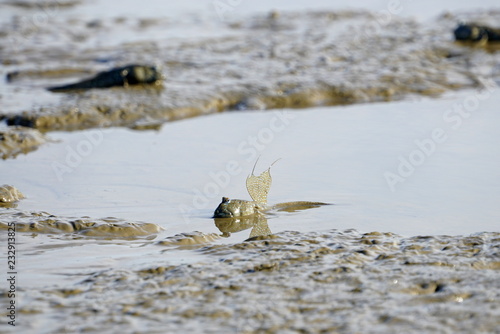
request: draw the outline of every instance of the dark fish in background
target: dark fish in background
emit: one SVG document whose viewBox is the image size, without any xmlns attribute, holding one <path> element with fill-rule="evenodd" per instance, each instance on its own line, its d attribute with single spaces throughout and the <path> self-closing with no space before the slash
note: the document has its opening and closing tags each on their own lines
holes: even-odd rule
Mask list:
<svg viewBox="0 0 500 334">
<path fill-rule="evenodd" d="M 500 42 L 500 29 L 496 28 L 492 28 L 487 26 L 475 24 L 474 23 L 468 24 L 463 23 L 458 25 L 458 26 L 454 31 L 455 40 L 463 42 L 472 42 L 477 43 L 484 42 L 482 43 L 495 42 Z"/>
<path fill-rule="evenodd" d="M 75 90 L 80 90 L 96 88 L 108 88 L 118 86 L 125 87 L 129 85 L 150 84 L 159 84 L 163 78 L 163 77 L 156 67 L 152 66 L 136 65 L 127 65 L 127 66 L 116 68 L 111 70 L 98 73 L 95 77 L 77 83 L 46 88 L 50 91 L 55 92 L 63 92 Z"/>
</svg>

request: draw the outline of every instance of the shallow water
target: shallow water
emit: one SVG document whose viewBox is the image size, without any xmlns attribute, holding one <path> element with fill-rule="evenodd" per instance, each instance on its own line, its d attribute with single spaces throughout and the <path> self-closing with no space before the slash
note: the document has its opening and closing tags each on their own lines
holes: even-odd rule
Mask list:
<svg viewBox="0 0 500 334">
<path fill-rule="evenodd" d="M 351 232 L 357 238 L 370 231 L 386 232 L 398 244 L 420 248 L 417 236 L 432 235 L 427 240 L 434 244 L 446 239 L 443 249 L 476 237 L 490 253 L 479 252 L 483 269 L 465 269 L 471 250 L 457 252 L 455 260 L 462 270 L 458 274 L 433 263 L 449 260 L 436 245 L 416 252 L 423 264 L 398 269 L 398 263 L 378 269 L 378 276 L 372 277 L 359 265 L 353 274 L 341 279 L 328 276 L 328 291 L 345 291 L 345 304 L 353 297 L 367 310 L 365 316 L 380 324 L 381 330 L 416 328 L 438 330 L 440 322 L 467 303 L 467 308 L 488 305 L 486 318 L 475 313 L 464 329 L 483 323 L 486 332 L 494 327 L 495 297 L 484 291 L 497 291 L 498 235 L 499 212 L 496 208 L 500 186 L 496 125 L 499 115 L 495 112 L 500 96 L 493 90 L 458 128 L 456 122 L 446 122 L 442 116 L 452 106 L 477 93 L 472 90 L 446 99 L 269 112 L 244 112 L 214 115 L 166 124 L 158 131 L 135 131 L 124 129 L 93 130 L 75 133 L 49 133 L 53 141 L 33 152 L 2 163 L 0 172 L 28 196 L 13 209 L 4 209 L 2 222 L 20 221 L 18 212 L 48 212 L 64 227 L 58 232 L 44 223 L 48 218 L 22 218 L 28 222 L 41 221 L 37 228 L 17 233 L 22 269 L 18 284 L 27 291 L 22 300 L 30 301 L 21 315 L 27 319 L 53 319 L 59 312 L 42 306 L 57 298 L 72 319 L 50 328 L 82 328 L 84 319 L 91 313 L 99 314 L 103 327 L 135 324 L 137 329 L 155 328 L 162 317 L 177 321 L 179 327 L 195 333 L 200 326 L 231 328 L 260 326 L 284 330 L 291 324 L 283 321 L 302 308 L 328 313 L 331 303 L 319 295 L 314 273 L 334 270 L 340 264 L 335 260 L 329 264 L 312 260 L 301 260 L 297 266 L 311 266 L 310 277 L 283 287 L 281 302 L 262 305 L 257 302 L 261 294 L 277 292 L 239 276 L 240 270 L 220 266 L 230 255 L 241 267 L 259 259 L 255 252 L 274 252 L 260 244 L 242 242 L 252 234 L 250 228 L 224 238 L 210 217 L 222 196 L 249 199 L 243 184 L 259 154 L 256 174 L 265 169 L 278 157 L 283 158 L 272 167 L 273 184 L 269 196 L 269 204 L 298 200 L 321 201 L 335 204 L 296 213 L 277 212 L 267 217 L 267 228 L 283 240 L 279 257 L 289 258 L 288 247 L 304 243 L 322 249 L 315 241 L 321 230 L 329 247 L 342 243 L 336 230 L 358 229 Z M 114 282 L 118 280 L 129 286 L 130 296 L 163 293 L 161 286 L 180 297 L 167 297 L 174 303 L 159 310 L 155 303 L 137 312 L 139 301 L 131 301 L 108 313 L 80 301 L 95 299 L 94 291 L 121 291 Z M 447 137 L 403 183 L 397 183 L 393 192 L 383 176 L 386 171 L 397 173 L 400 156 L 407 157 L 418 148 L 414 140 L 424 141 L 437 128 L 443 128 Z M 367 300 L 377 300 L 370 282 L 393 281 L 394 272 L 406 282 L 386 306 L 373 314 Z M 415 305 L 441 305 L 448 310 L 418 328 L 415 318 L 395 314 L 391 303 L 398 303 L 402 297 L 412 313 L 427 316 L 427 312 Z M 121 217 L 107 220 L 125 227 L 150 223 L 163 229 L 144 235 L 129 229 L 99 229 L 100 223 L 97 217 Z M 262 133 L 287 112 L 289 124 L 280 131 L 274 132 L 272 140 L 257 141 L 263 149 L 250 150 L 251 137 L 270 138 Z M 209 282 L 215 277 L 224 277 L 241 288 L 225 300 Z M 354 322 L 344 322 L 334 317 L 334 322 L 306 323 L 314 329 L 353 331 Z M 86 233 L 68 231 L 69 221 L 77 221 L 83 216 L 91 216 L 83 220 L 97 223 Z M 423 295 L 405 289 L 425 289 L 432 285 L 447 284 L 453 292 Z M 272 277 L 262 276 L 282 286 L 282 277 L 290 275 L 268 260 Z M 218 186 L 212 175 L 223 175 L 230 161 L 240 168 L 228 179 L 220 178 Z M 192 293 L 201 298 L 216 298 L 219 308 L 204 309 Z M 159 267 L 168 268 L 146 281 L 138 272 Z M 289 293 L 302 286 L 308 301 L 302 306 L 293 304 L 298 292 Z M 359 275 L 363 293 L 342 283 Z M 238 304 L 241 297 L 252 301 L 246 309 L 231 309 L 228 304 Z M 234 320 L 229 314 L 254 315 L 249 324 Z M 469 283 L 481 281 L 486 290 L 470 292 Z M 193 277 L 192 286 L 169 275 Z M 346 245 L 346 251 L 358 257 L 358 247 Z M 397 256 L 397 263 L 409 261 L 403 252 Z M 118 296 L 110 297 L 105 303 L 116 305 Z M 253 251 L 240 253 L 247 245 L 256 245 Z M 267 318 L 268 308 L 273 309 L 273 318 Z M 360 330 L 368 327 L 368 321 L 359 325 Z M 349 314 L 351 307 L 338 306 Z M 144 312 L 160 317 L 147 318 Z M 306 326 L 301 319 L 295 326 Z"/>
<path fill-rule="evenodd" d="M 53 25 L 44 26 L 32 35 L 44 43 L 23 45 L 7 57 L 1 75 L 15 69 L 21 72 L 14 82 L 0 84 L 3 113 L 56 114 L 76 105 L 82 113 L 51 126 L 37 125 L 40 130 L 74 128 L 73 120 L 86 120 L 76 128 L 115 125 L 144 129 L 100 128 L 82 131 L 46 133 L 39 149 L 0 162 L 1 181 L 17 187 L 27 198 L 0 210 L 0 231 L 15 221 L 18 263 L 18 327 L 24 332 L 201 332 L 216 333 L 361 332 L 493 332 L 500 327 L 499 282 L 500 171 L 499 138 L 498 53 L 451 44 L 450 29 L 458 18 L 477 17 L 495 22 L 499 14 L 492 10 L 447 13 L 411 10 L 413 3 L 404 3 L 405 11 L 379 30 L 380 37 L 370 34 L 351 41 L 348 33 L 369 27 L 377 17 L 371 12 L 361 10 L 334 12 L 291 11 L 269 16 L 269 4 L 242 2 L 227 20 L 213 20 L 214 12 L 179 6 L 162 17 L 148 9 L 133 13 L 125 3 L 116 13 L 86 2 L 62 8 Z M 43 86 L 85 75 L 131 59 L 160 62 L 167 76 L 163 90 L 132 88 L 63 95 L 45 93 Z M 253 221 L 218 224 L 210 217 L 223 196 L 249 200 L 244 181 L 258 159 L 256 175 L 278 160 L 271 170 L 273 181 L 268 202 L 317 201 L 334 204 L 297 212 L 273 211 Z M 339 103 L 319 89 L 324 79 L 341 82 L 350 100 Z M 295 72 L 283 77 L 285 57 L 296 58 Z M 253 110 L 278 106 L 316 106 L 306 109 Z M 56 29 L 71 21 L 78 34 Z M 387 73 L 389 59 L 395 60 L 401 70 Z M 321 105 L 381 101 L 398 102 L 327 106 Z M 161 124 L 166 120 L 201 114 L 212 114 Z M 320 57 L 318 50 L 341 57 L 333 60 Z M 22 16 L 34 9 L 11 7 Z M 2 285 L 2 305 L 8 302 L 7 291 Z M 394 89 L 387 95 L 376 89 L 390 86 Z M 230 108 L 238 111 L 214 114 L 215 110 Z M 309 5 L 316 9 L 326 5 L 318 0 Z M 86 52 L 67 53 L 67 45 Z M 0 39 L 17 31 L 11 25 Z M 1 233 L 0 242 L 7 245 L 7 234 Z M 309 50 L 296 49 L 302 40 Z M 35 52 L 43 66 L 32 62 Z M 342 49 L 357 46 L 347 56 Z M 1 322 L 1 331 L 13 329 Z M 271 231 L 272 235 L 247 238 Z"/>
<path fill-rule="evenodd" d="M 250 199 L 245 188 L 245 179 L 250 173 L 257 158 L 261 156 L 255 171 L 264 171 L 276 158 L 283 158 L 272 167 L 273 184 L 269 197 L 270 204 L 299 200 L 328 202 L 336 205 L 288 215 L 286 225 L 278 225 L 277 230 L 290 229 L 305 231 L 333 228 L 354 228 L 364 231 L 388 231 L 405 235 L 432 234 L 465 234 L 483 231 L 494 231 L 498 226 L 499 213 L 496 207 L 500 182 L 496 126 L 499 115 L 495 111 L 499 96 L 496 90 L 482 92 L 484 97 L 466 119 L 451 109 L 473 98 L 479 93 L 471 91 L 441 99 L 318 109 L 220 114 L 166 124 L 159 130 L 137 131 L 122 129 L 107 129 L 70 133 L 50 133 L 51 143 L 34 152 L 2 163 L 2 175 L 29 197 L 18 204 L 18 209 L 26 211 L 45 211 L 58 215 L 102 217 L 111 216 L 154 223 L 164 227 L 169 234 L 201 229 L 207 232 L 207 222 L 222 197 Z M 438 128 L 443 132 L 436 142 L 431 135 Z M 390 183 L 386 173 L 391 173 L 401 178 Z M 304 221 L 309 219 L 317 222 L 311 225 Z"/>
</svg>

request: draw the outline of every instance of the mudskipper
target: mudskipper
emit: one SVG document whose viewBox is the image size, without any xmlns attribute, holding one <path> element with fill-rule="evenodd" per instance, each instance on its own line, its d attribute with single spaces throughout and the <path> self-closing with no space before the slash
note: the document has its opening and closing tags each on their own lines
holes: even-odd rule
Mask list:
<svg viewBox="0 0 500 334">
<path fill-rule="evenodd" d="M 302 210 L 328 205 L 328 203 L 303 201 L 286 202 L 268 206 L 267 199 L 272 183 L 272 179 L 270 170 L 276 161 L 266 170 L 257 176 L 253 174 L 258 161 L 257 159 L 251 174 L 247 177 L 246 184 L 246 188 L 253 201 L 236 199 L 231 199 L 227 197 L 223 197 L 221 202 L 214 212 L 215 223 L 224 236 L 229 236 L 231 232 L 236 232 L 253 227 L 250 237 L 262 235 L 269 235 L 271 232 L 267 224 L 267 219 L 264 214 L 273 211 L 286 211 L 290 212 Z"/>
</svg>

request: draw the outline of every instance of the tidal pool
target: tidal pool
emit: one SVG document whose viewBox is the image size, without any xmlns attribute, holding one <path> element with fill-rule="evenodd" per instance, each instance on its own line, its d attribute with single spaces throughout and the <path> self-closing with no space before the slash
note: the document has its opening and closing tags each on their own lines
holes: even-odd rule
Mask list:
<svg viewBox="0 0 500 334">
<path fill-rule="evenodd" d="M 159 224 L 169 234 L 191 230 L 206 230 L 210 224 L 205 224 L 222 197 L 250 199 L 245 188 L 245 181 L 258 157 L 257 173 L 264 170 L 278 158 L 282 159 L 272 167 L 273 184 L 269 196 L 270 203 L 300 200 L 328 202 L 336 205 L 315 209 L 302 214 L 287 214 L 287 223 L 281 226 L 277 216 L 277 230 L 288 229 L 307 231 L 329 228 L 354 228 L 364 231 L 388 231 L 405 235 L 440 234 L 463 234 L 496 230 L 499 212 L 495 209 L 500 183 L 496 142 L 498 136 L 495 125 L 499 115 L 494 111 L 499 99 L 497 91 L 466 91 L 437 100 L 430 99 L 400 102 L 301 110 L 254 111 L 219 114 L 165 124 L 158 130 L 101 129 L 77 132 L 53 132 L 49 134 L 50 143 L 29 154 L 3 161 L 1 166 L 3 179 L 19 188 L 28 198 L 18 203 L 18 210 L 43 211 L 59 215 L 102 217 L 111 216 Z M 477 100 L 477 108 L 468 112 L 463 105 Z M 317 221 L 312 225 L 307 222 L 308 218 Z"/>
</svg>

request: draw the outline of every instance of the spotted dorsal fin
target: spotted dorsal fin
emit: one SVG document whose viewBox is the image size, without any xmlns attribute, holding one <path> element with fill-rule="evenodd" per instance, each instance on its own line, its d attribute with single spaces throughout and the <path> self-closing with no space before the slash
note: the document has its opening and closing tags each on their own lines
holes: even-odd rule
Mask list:
<svg viewBox="0 0 500 334">
<path fill-rule="evenodd" d="M 267 197 L 272 183 L 272 179 L 270 173 L 270 169 L 275 162 L 279 160 L 279 159 L 274 162 L 266 171 L 262 172 L 259 176 L 255 176 L 254 172 L 258 159 L 257 160 L 252 171 L 252 174 L 247 177 L 246 184 L 247 190 L 253 201 L 258 203 L 267 204 Z"/>
</svg>

